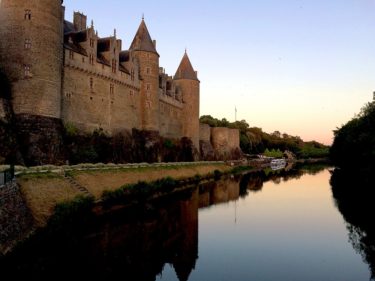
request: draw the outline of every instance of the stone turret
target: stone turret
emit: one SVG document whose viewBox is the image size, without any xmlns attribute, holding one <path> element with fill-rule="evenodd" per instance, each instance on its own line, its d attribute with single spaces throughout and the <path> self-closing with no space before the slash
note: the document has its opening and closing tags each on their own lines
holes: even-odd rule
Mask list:
<svg viewBox="0 0 375 281">
<path fill-rule="evenodd" d="M 130 48 L 139 63 L 140 70 L 139 68 L 141 83 L 141 88 L 140 92 L 141 100 L 141 120 L 143 130 L 154 131 L 159 131 L 159 99 L 158 95 L 159 87 L 159 55 L 156 50 L 156 42 L 152 40 L 144 20 L 143 18 L 142 21 L 131 45 Z"/>
<path fill-rule="evenodd" d="M 174 77 L 174 80 L 176 84 L 181 90 L 183 96 L 182 99 L 184 103 L 183 114 L 183 135 L 191 139 L 195 147 L 199 150 L 199 119 L 200 81 L 198 80 L 197 73 L 193 68 L 187 53 L 186 51 Z"/>
<path fill-rule="evenodd" d="M 19 144 L 23 151 L 25 165 L 38 165 L 48 163 L 61 163 L 63 156 L 61 135 L 62 130 L 61 117 L 61 99 L 63 56 L 63 30 L 64 8 L 61 0 L 0 0 L 0 66 L 6 74 L 11 84 L 12 100 L 12 106 L 15 114 L 14 118 L 19 139 Z"/>
<path fill-rule="evenodd" d="M 12 85 L 12 92 L 13 106 L 15 114 L 23 114 L 57 118 L 61 118 L 61 94 L 62 74 L 63 52 L 63 28 L 64 10 L 61 0 L 1 0 L 0 5 L 0 66 L 7 75 Z"/>
</svg>

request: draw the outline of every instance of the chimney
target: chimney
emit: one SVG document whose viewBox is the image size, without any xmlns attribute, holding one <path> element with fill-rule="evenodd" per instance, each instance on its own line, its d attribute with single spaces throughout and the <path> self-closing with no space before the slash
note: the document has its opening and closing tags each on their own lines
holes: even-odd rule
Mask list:
<svg viewBox="0 0 375 281">
<path fill-rule="evenodd" d="M 153 40 L 153 44 L 156 50 L 156 40 Z"/>
<path fill-rule="evenodd" d="M 83 30 L 87 28 L 87 16 L 79 12 L 74 12 L 74 16 L 73 23 L 76 30 L 79 31 Z"/>
</svg>

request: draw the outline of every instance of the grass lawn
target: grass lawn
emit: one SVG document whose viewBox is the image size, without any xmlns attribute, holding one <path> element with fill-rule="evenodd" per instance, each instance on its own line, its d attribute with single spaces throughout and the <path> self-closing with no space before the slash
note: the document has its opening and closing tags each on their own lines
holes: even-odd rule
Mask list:
<svg viewBox="0 0 375 281">
<path fill-rule="evenodd" d="M 195 165 L 191 165 L 160 167 L 130 168 L 117 169 L 77 171 L 70 171 L 69 175 L 73 177 L 77 182 L 88 190 L 96 199 L 100 199 L 104 191 L 112 191 L 117 189 L 126 184 L 134 184 L 140 181 L 150 182 L 167 177 L 171 177 L 177 179 L 189 178 L 198 175 L 204 176 L 217 170 L 224 172 L 230 171 L 232 167 L 222 164 Z M 18 183 L 30 209 L 38 227 L 44 227 L 54 211 L 56 204 L 63 202 L 69 201 L 82 193 L 75 188 L 67 179 L 60 175 L 52 173 L 34 174 L 24 175 L 17 178 Z"/>
</svg>

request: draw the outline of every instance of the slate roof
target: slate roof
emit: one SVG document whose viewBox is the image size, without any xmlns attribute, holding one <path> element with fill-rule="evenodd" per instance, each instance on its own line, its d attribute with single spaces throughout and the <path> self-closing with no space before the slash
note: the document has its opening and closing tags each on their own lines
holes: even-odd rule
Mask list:
<svg viewBox="0 0 375 281">
<path fill-rule="evenodd" d="M 185 53 L 178 68 L 174 77 L 175 80 L 182 79 L 186 79 L 195 80 L 199 81 L 196 73 L 194 70 L 189 58 L 186 52 Z"/>
<path fill-rule="evenodd" d="M 157 52 L 150 35 L 145 22 L 143 18 L 142 21 L 134 38 L 132 44 L 131 42 L 130 50 L 145 51 L 155 53 L 159 55 Z"/>
</svg>

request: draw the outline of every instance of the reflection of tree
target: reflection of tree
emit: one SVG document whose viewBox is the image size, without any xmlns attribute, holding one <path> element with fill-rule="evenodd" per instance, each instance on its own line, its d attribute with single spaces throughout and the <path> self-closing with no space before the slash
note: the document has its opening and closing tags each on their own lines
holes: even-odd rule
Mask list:
<svg viewBox="0 0 375 281">
<path fill-rule="evenodd" d="M 375 185 L 375 178 L 367 174 L 355 174 L 351 172 L 340 170 L 335 170 L 332 175 L 331 180 L 332 191 L 336 202 L 337 207 L 343 216 L 347 223 L 347 227 L 349 234 L 349 239 L 356 251 L 361 254 L 365 262 L 368 263 L 371 271 L 372 279 L 375 280 L 375 223 L 372 216 L 375 208 L 372 192 Z"/>
<path fill-rule="evenodd" d="M 286 182 L 293 179 L 298 179 L 305 174 L 310 174 L 314 175 L 324 170 L 327 167 L 323 165 L 317 166 L 309 166 L 305 165 L 303 166 L 296 166 L 292 168 L 273 171 L 271 169 L 267 169 L 256 172 L 252 172 L 244 175 L 240 182 L 240 193 L 241 197 L 246 197 L 249 191 L 252 192 L 257 192 L 261 191 L 265 182 L 271 181 L 276 184 L 280 184 L 282 181 Z"/>
</svg>

